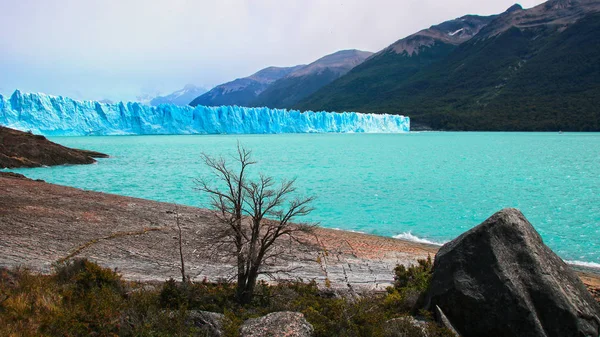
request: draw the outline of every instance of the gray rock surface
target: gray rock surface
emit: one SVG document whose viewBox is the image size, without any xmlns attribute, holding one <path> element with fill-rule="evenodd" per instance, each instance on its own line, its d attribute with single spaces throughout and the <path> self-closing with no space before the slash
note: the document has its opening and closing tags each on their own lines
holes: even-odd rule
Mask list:
<svg viewBox="0 0 600 337">
<path fill-rule="evenodd" d="M 443 246 L 436 255 L 431 283 L 427 298 L 429 308 L 439 307 L 462 336 L 598 336 L 600 328 L 600 308 L 575 273 L 543 243 L 540 236 L 519 210 L 506 209 L 497 213 L 481 224 Z"/>
<path fill-rule="evenodd" d="M 223 335 L 223 324 L 226 317 L 222 314 L 211 312 L 195 310 L 189 310 L 187 320 L 189 324 L 199 328 L 204 334 L 201 336 L 220 337 Z"/>
<path fill-rule="evenodd" d="M 51 272 L 53 263 L 78 250 L 77 257 L 87 258 L 105 267 L 118 269 L 125 279 L 143 281 L 163 281 L 169 278 L 180 278 L 180 271 L 175 209 L 179 216 L 184 239 L 183 248 L 188 276 L 194 281 L 228 279 L 236 272 L 235 261 L 219 259 L 212 249 L 211 235 L 204 235 L 214 230 L 216 216 L 209 210 L 83 190 L 25 179 L 17 179 L 5 172 L 0 172 L 0 266 L 11 267 L 26 266 L 36 271 Z M 279 249 L 287 251 L 288 259 L 279 258 L 271 264 L 272 270 L 294 270 L 293 274 L 287 273 L 273 273 L 274 278 L 314 280 L 323 285 L 328 279 L 333 289 L 347 289 L 348 282 L 356 290 L 383 290 L 392 283 L 396 264 L 414 264 L 419 259 L 435 254 L 437 247 L 418 243 L 317 227 L 314 235 L 307 235 L 301 243 L 282 240 Z M 273 281 L 265 275 L 264 281 Z"/>
<path fill-rule="evenodd" d="M 314 330 L 312 326 L 304 317 L 303 313 L 293 312 L 275 312 L 262 317 L 246 320 L 240 329 L 240 337 L 272 337 L 276 336 L 297 337 L 308 337 L 313 336 Z"/>
</svg>

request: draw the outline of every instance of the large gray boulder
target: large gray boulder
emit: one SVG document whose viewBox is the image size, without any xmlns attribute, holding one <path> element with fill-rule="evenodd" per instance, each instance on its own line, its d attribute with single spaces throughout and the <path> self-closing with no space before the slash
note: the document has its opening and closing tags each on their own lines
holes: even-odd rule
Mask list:
<svg viewBox="0 0 600 337">
<path fill-rule="evenodd" d="M 312 326 L 304 317 L 303 313 L 293 312 L 275 312 L 262 317 L 246 320 L 240 329 L 240 337 L 272 337 L 276 336 L 297 337 L 309 337 L 313 336 L 314 330 Z"/>
<path fill-rule="evenodd" d="M 438 306 L 462 336 L 587 336 L 598 337 L 600 328 L 600 308 L 576 274 L 555 254 L 543 243 L 541 238 L 521 212 L 515 209 L 506 209 L 497 213 L 481 224 L 441 247 L 435 258 L 431 283 L 427 296 L 428 307 L 432 309 Z"/>
</svg>

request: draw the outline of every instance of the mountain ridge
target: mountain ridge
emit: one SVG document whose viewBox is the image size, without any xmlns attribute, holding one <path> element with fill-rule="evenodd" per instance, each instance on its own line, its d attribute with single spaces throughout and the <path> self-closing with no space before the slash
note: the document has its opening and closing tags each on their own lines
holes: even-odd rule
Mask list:
<svg viewBox="0 0 600 337">
<path fill-rule="evenodd" d="M 266 106 L 272 108 L 281 108 L 292 105 L 345 74 L 355 67 L 363 62 L 374 53 L 352 49 L 338 51 L 320 58 L 306 66 L 298 69 L 279 79 L 269 86 L 261 93 L 257 97 L 251 104 L 253 106 Z"/>
<path fill-rule="evenodd" d="M 421 69 L 441 60 L 451 53 L 458 46 L 460 41 L 468 40 L 481 30 L 484 25 L 492 21 L 497 16 L 487 16 L 468 15 L 444 22 L 398 40 L 375 54 L 340 78 L 325 86 L 310 96 L 303 99 L 291 107 L 304 110 L 317 109 L 327 109 L 344 110 L 353 106 L 353 101 L 375 102 L 381 99 L 400 82 L 409 78 Z"/>
<path fill-rule="evenodd" d="M 404 59 L 391 51 L 377 54 L 345 75 L 292 107 L 307 110 L 320 109 L 402 114 L 411 116 L 414 129 L 419 127 L 448 130 L 583 131 L 600 130 L 600 2 L 587 0 L 554 0 L 529 9 L 521 9 L 515 6 L 495 17 L 473 37 L 457 46 L 439 41 L 430 46 L 421 45 L 418 53 L 403 53 Z"/>
<path fill-rule="evenodd" d="M 303 64 L 291 67 L 275 67 L 273 66 L 262 69 L 251 75 L 243 78 L 239 78 L 219 85 L 192 100 L 188 105 L 195 106 L 199 105 L 210 106 L 233 105 L 243 106 L 247 106 L 263 91 L 272 83 L 292 72 L 304 66 Z"/>
<path fill-rule="evenodd" d="M 401 39 L 376 54 L 388 52 L 386 51 L 392 50 L 398 54 L 406 52 L 409 56 L 414 53 L 418 53 L 421 46 L 430 46 L 436 42 L 440 42 L 454 45 L 458 45 L 472 38 L 497 15 L 488 16 L 466 15 L 461 17 L 438 24 Z"/>
</svg>

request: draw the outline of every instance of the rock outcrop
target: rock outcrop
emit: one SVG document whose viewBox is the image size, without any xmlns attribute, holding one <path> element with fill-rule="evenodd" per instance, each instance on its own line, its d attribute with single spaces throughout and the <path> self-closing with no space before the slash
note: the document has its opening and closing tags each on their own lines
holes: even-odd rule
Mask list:
<svg viewBox="0 0 600 337">
<path fill-rule="evenodd" d="M 240 337 L 270 337 L 275 336 L 298 337 L 308 337 L 313 336 L 314 330 L 312 326 L 304 317 L 303 313 L 293 312 L 275 312 L 261 317 L 247 320 L 240 329 Z"/>
<path fill-rule="evenodd" d="M 92 151 L 81 150 L 68 148 L 50 141 L 43 136 L 20 131 L 0 126 L 0 168 L 37 167 L 70 164 L 91 164 L 96 162 L 93 158 L 105 158 L 109 155 Z"/>
<path fill-rule="evenodd" d="M 497 213 L 481 224 L 443 246 L 436 255 L 431 283 L 427 295 L 428 309 L 439 307 L 462 336 L 598 336 L 600 328 L 600 308 L 575 273 L 555 254 L 544 244 L 540 236 L 519 210 L 506 209 Z"/>
</svg>

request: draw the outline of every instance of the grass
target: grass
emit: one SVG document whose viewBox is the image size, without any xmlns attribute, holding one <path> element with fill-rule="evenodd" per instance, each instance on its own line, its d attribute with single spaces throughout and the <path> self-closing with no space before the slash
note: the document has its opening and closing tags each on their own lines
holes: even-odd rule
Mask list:
<svg viewBox="0 0 600 337">
<path fill-rule="evenodd" d="M 124 281 L 115 271 L 101 267 L 87 260 L 76 260 L 57 265 L 52 275 L 40 275 L 23 268 L 0 269 L 0 336 L 174 336 L 203 335 L 203 331 L 189 323 L 187 310 L 201 310 L 222 313 L 225 317 L 223 328 L 225 336 L 237 336 L 240 327 L 245 320 L 278 311 L 293 311 L 302 312 L 315 329 L 315 336 L 423 336 L 423 331 L 427 330 L 428 336 L 450 336 L 447 331 L 432 323 L 424 323 L 423 328 L 416 328 L 402 319 L 386 324 L 391 319 L 408 316 L 416 310 L 415 306 L 430 272 L 430 265 L 425 262 L 413 267 L 395 270 L 397 280 L 415 279 L 406 284 L 397 282 L 396 287 L 390 287 L 386 293 L 365 293 L 360 296 L 348 297 L 336 295 L 334 291 L 319 289 L 315 282 L 283 282 L 276 285 L 258 284 L 254 302 L 244 307 L 234 301 L 235 285 L 230 283 L 189 282 L 184 284 L 170 279 L 163 283 L 151 284 Z M 420 312 L 420 316 L 429 316 L 427 312 Z"/>
</svg>

